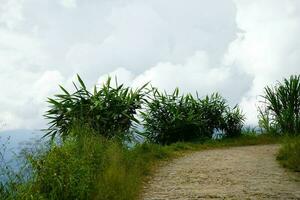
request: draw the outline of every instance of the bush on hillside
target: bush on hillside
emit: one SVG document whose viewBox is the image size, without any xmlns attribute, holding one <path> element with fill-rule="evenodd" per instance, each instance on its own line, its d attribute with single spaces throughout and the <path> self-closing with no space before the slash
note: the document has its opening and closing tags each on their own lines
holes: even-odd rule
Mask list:
<svg viewBox="0 0 300 200">
<path fill-rule="evenodd" d="M 196 99 L 196 103 L 199 104 L 198 107 L 197 112 L 200 117 L 201 117 L 202 123 L 201 125 L 200 123 L 201 129 L 201 134 L 207 138 L 211 138 L 215 129 L 222 129 L 225 127 L 225 123 L 224 116 L 226 112 L 229 107 L 226 103 L 226 101 L 222 96 L 217 93 L 214 93 L 213 95 L 207 96 L 202 99 L 198 98 Z"/>
<path fill-rule="evenodd" d="M 243 113 L 241 111 L 238 106 L 235 106 L 233 109 L 227 108 L 224 115 L 224 124 L 223 129 L 226 136 L 227 137 L 238 137 L 242 134 L 242 130 L 244 123 L 245 118 Z"/>
<path fill-rule="evenodd" d="M 157 89 L 153 89 L 153 96 L 146 104 L 145 112 L 142 114 L 146 136 L 151 142 L 163 144 L 167 144 L 172 143 L 177 141 L 181 141 L 190 140 L 195 138 L 200 137 L 200 124 L 202 124 L 201 118 L 198 112 L 199 108 L 198 109 L 199 105 L 195 99 L 190 95 L 179 95 L 179 90 L 175 89 L 174 93 L 170 95 L 166 93 L 160 93 Z"/>
<path fill-rule="evenodd" d="M 63 94 L 56 95 L 55 98 L 49 98 L 48 102 L 49 102 L 51 108 L 47 112 L 45 116 L 49 121 L 50 119 L 49 128 L 45 131 L 53 138 L 57 134 L 65 137 L 70 133 L 71 127 L 79 123 L 92 128 L 95 132 L 108 138 L 111 138 L 116 136 L 121 137 L 125 137 L 134 122 L 138 122 L 136 116 L 138 109 L 140 109 L 143 102 L 145 94 L 143 90 L 146 85 L 134 91 L 128 87 L 124 87 L 124 85 L 116 85 L 116 87 L 111 87 L 111 78 L 108 78 L 107 82 L 99 89 L 95 86 L 93 93 L 89 92 L 81 78 L 78 75 L 79 86 L 75 84 L 76 92 L 72 94 L 62 87 Z"/>
<path fill-rule="evenodd" d="M 145 134 L 149 140 L 155 143 L 168 144 L 179 141 L 188 141 L 196 139 L 204 139 L 211 138 L 215 130 L 220 130 L 224 132 L 226 136 L 231 137 L 240 135 L 244 117 L 238 108 L 231 109 L 227 104 L 225 99 L 217 93 L 201 99 L 190 94 L 180 95 L 178 88 L 171 94 L 163 93 L 154 88 L 144 91 L 147 84 L 140 88 L 134 91 L 128 87 L 121 86 L 112 87 L 110 83 L 111 78 L 98 90 L 95 86 L 94 93 L 90 93 L 78 75 L 79 87 L 75 83 L 76 92 L 72 94 L 62 87 L 63 94 L 56 95 L 54 99 L 49 97 L 50 108 L 45 115 L 47 119 L 51 120 L 46 134 L 54 137 L 58 134 L 65 138 L 70 132 L 70 128 L 78 123 L 89 127 L 99 134 L 109 138 L 117 137 L 125 139 L 134 123 L 140 123 L 137 119 L 137 113 L 141 108 L 145 108 L 142 114 L 143 123 L 145 130 Z"/>
<path fill-rule="evenodd" d="M 286 133 L 296 135 L 300 133 L 300 75 L 293 75 L 288 79 L 286 79 L 282 82 L 278 82 L 274 87 L 270 86 L 265 87 L 264 92 L 262 105 L 259 109 L 259 118 L 260 125 L 266 132 L 270 131 L 276 133 Z"/>
<path fill-rule="evenodd" d="M 153 89 L 153 94 L 151 100 L 147 101 L 145 107 L 145 111 L 142 115 L 145 129 L 145 134 L 150 141 L 161 144 L 168 144 L 180 141 L 189 141 L 197 139 L 211 139 L 215 129 L 222 130 L 227 136 L 232 137 L 240 135 L 243 124 L 244 117 L 243 116 L 238 108 L 230 109 L 225 100 L 218 94 L 213 94 L 202 99 L 198 98 L 194 98 L 191 94 L 184 95 L 180 95 L 177 88 L 172 94 L 162 93 L 155 89 Z"/>
</svg>

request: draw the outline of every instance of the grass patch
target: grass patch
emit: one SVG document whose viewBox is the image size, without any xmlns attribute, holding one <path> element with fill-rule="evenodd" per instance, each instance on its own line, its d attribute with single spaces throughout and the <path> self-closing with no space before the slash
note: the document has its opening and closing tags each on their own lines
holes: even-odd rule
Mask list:
<svg viewBox="0 0 300 200">
<path fill-rule="evenodd" d="M 129 149 L 123 145 L 120 141 L 114 140 L 108 140 L 98 135 L 92 134 L 90 130 L 79 129 L 74 131 L 80 131 L 82 136 L 76 139 L 72 138 L 68 139 L 60 146 L 54 145 L 48 150 L 41 153 L 27 155 L 27 159 L 32 169 L 32 174 L 30 179 L 24 182 L 17 182 L 8 184 L 0 187 L 0 199 L 73 199 L 128 200 L 138 199 L 141 192 L 143 184 L 147 178 L 154 171 L 156 164 L 163 160 L 175 158 L 189 152 L 217 148 L 221 148 L 237 146 L 278 143 L 282 139 L 266 135 L 255 136 L 253 135 L 244 135 L 238 138 L 229 138 L 221 140 L 197 141 L 188 143 L 180 142 L 165 146 L 147 143 L 138 145 L 133 148 Z"/>
<path fill-rule="evenodd" d="M 90 130 L 79 129 L 73 132 L 80 131 L 80 138 L 69 138 L 64 141 L 62 145 L 53 145 L 50 149 L 39 152 L 26 154 L 27 161 L 26 165 L 30 165 L 31 169 L 31 176 L 29 180 L 22 180 L 12 177 L 8 180 L 19 180 L 9 182 L 4 185 L 0 185 L 0 199 L 54 199 L 78 199 L 127 200 L 138 199 L 139 192 L 142 186 L 143 178 L 150 173 L 151 166 L 155 161 L 164 159 L 169 157 L 171 153 L 169 148 L 153 144 L 147 144 L 137 145 L 135 148 L 129 149 L 118 140 L 108 140 L 101 136 L 93 134 Z"/>
<path fill-rule="evenodd" d="M 282 146 L 278 153 L 277 158 L 282 165 L 282 166 L 290 169 L 294 171 L 300 172 L 300 136 L 296 136 L 298 137 L 290 137 L 286 138 L 282 145 Z"/>
</svg>

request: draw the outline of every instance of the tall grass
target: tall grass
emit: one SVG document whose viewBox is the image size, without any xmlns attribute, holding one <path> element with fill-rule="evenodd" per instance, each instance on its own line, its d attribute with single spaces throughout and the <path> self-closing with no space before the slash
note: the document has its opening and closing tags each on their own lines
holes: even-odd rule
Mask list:
<svg viewBox="0 0 300 200">
<path fill-rule="evenodd" d="M 167 158 L 171 153 L 165 148 L 149 144 L 138 145 L 135 148 L 129 149 L 118 140 L 109 140 L 89 129 L 84 127 L 77 127 L 69 131 L 73 134 L 81 136 L 79 137 L 67 137 L 62 145 L 52 144 L 50 149 L 36 153 L 26 153 L 27 163 L 31 168 L 31 177 L 26 181 L 20 182 L 11 180 L 5 185 L 0 188 L 0 199 L 60 199 L 64 200 L 73 199 L 77 199 L 124 200 L 128 200 L 137 199 L 141 188 L 144 175 L 148 174 L 151 167 L 151 164 L 154 160 Z"/>
<path fill-rule="evenodd" d="M 300 132 L 300 75 L 293 75 L 288 78 L 284 78 L 283 82 L 279 82 L 274 86 L 266 86 L 264 90 L 263 100 L 262 105 L 259 109 L 259 124 L 263 131 L 270 134 L 275 135 L 282 135 L 284 134 L 289 136 L 289 138 L 285 140 L 278 154 L 277 158 L 283 166 L 291 169 L 295 171 L 300 171 L 300 140 L 299 136 Z"/>
<path fill-rule="evenodd" d="M 288 168 L 294 171 L 296 171 L 300 172 L 300 136 L 295 137 L 287 138 L 286 138 L 277 156 L 277 158 L 283 166 Z"/>
<path fill-rule="evenodd" d="M 283 82 L 278 82 L 276 86 L 273 87 L 269 86 L 265 87 L 263 98 L 263 107 L 259 108 L 260 118 L 260 124 L 266 131 L 278 133 L 286 133 L 296 135 L 300 133 L 300 75 L 293 75 L 288 79 L 284 79 Z"/>
</svg>

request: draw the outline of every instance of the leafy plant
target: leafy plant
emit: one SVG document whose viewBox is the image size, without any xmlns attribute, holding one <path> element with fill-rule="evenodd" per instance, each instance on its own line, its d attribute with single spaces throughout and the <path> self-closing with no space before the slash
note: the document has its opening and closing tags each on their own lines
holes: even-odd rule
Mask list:
<svg viewBox="0 0 300 200">
<path fill-rule="evenodd" d="M 227 108 L 225 112 L 224 119 L 224 125 L 223 129 L 227 137 L 237 137 L 241 135 L 242 133 L 242 129 L 244 122 L 245 118 L 244 115 L 241 111 L 238 106 L 235 106 L 233 109 Z"/>
<path fill-rule="evenodd" d="M 159 92 L 157 89 L 152 89 L 153 93 L 151 99 L 145 104 L 145 111 L 142 115 L 144 123 L 145 134 L 150 141 L 161 144 L 168 144 L 180 141 L 186 141 L 198 139 L 201 140 L 211 138 L 215 129 L 223 130 L 226 134 L 228 136 L 232 137 L 240 134 L 243 123 L 244 117 L 237 107 L 232 110 L 230 110 L 225 100 L 218 94 L 213 94 L 202 99 L 198 97 L 194 97 L 190 94 L 182 95 L 179 94 L 179 90 L 177 89 L 171 94 Z"/>
<path fill-rule="evenodd" d="M 260 123 L 268 132 L 271 128 L 275 127 L 278 133 L 300 134 L 300 75 L 293 75 L 288 79 L 284 79 L 283 83 L 278 82 L 276 86 L 272 87 L 267 86 L 264 91 L 263 100 L 263 106 L 259 108 L 260 110 Z"/>
<path fill-rule="evenodd" d="M 199 136 L 199 128 L 200 118 L 197 112 L 197 107 L 198 105 L 195 99 L 190 95 L 179 95 L 179 90 L 177 87 L 171 95 L 164 93 L 159 92 L 157 88 L 152 88 L 152 95 L 145 105 L 145 110 L 142 114 L 144 125 L 146 135 L 149 140 L 156 143 L 165 144 L 192 139 Z"/>
<path fill-rule="evenodd" d="M 99 90 L 95 85 L 93 93 L 89 92 L 79 75 L 77 75 L 79 86 L 74 83 L 76 91 L 72 94 L 60 85 L 63 94 L 54 95 L 57 98 L 49 98 L 48 102 L 51 108 L 47 112 L 45 116 L 47 120 L 50 120 L 48 129 L 46 129 L 46 135 L 50 135 L 53 139 L 58 134 L 65 138 L 70 132 L 71 127 L 72 127 L 78 123 L 92 128 L 95 132 L 108 138 L 111 138 L 116 136 L 121 137 L 125 137 L 134 123 L 139 123 L 136 117 L 139 108 L 140 109 L 146 93 L 143 90 L 147 84 L 142 87 L 135 90 L 116 83 L 116 87 L 111 87 L 111 77 L 103 85 Z"/>
<path fill-rule="evenodd" d="M 266 133 L 274 135 L 280 134 L 279 129 L 277 122 L 273 119 L 271 119 L 270 111 L 264 108 L 260 107 L 258 109 L 258 123 L 262 133 Z"/>
<path fill-rule="evenodd" d="M 198 108 L 198 115 L 200 115 L 203 123 L 202 124 L 201 131 L 203 136 L 210 138 L 212 137 L 215 128 L 216 129 L 223 129 L 225 121 L 224 120 L 224 114 L 228 108 L 228 104 L 227 106 L 226 101 L 220 94 L 216 93 L 211 94 L 213 95 L 208 96 L 208 95 L 202 99 L 198 98 L 198 102 L 197 103 L 199 104 Z"/>
</svg>

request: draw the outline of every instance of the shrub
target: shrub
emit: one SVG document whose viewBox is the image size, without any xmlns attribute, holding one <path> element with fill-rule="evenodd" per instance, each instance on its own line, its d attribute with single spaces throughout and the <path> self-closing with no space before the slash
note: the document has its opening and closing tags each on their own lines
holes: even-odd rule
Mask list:
<svg viewBox="0 0 300 200">
<path fill-rule="evenodd" d="M 286 140 L 279 151 L 277 158 L 283 166 L 291 169 L 295 171 L 296 171 L 300 172 L 300 137 L 298 136 L 299 137 L 286 139 Z"/>
<path fill-rule="evenodd" d="M 261 125 L 268 131 L 268 129 L 275 129 L 277 133 L 281 133 L 298 134 L 300 133 L 300 75 L 296 76 L 291 75 L 289 79 L 284 79 L 283 83 L 278 82 L 276 86 L 272 87 L 265 87 L 265 93 L 263 96 L 264 101 L 263 106 L 259 108 L 261 113 L 260 118 Z"/>
<path fill-rule="evenodd" d="M 195 99 L 190 95 L 179 95 L 179 90 L 177 89 L 170 95 L 166 93 L 160 93 L 157 89 L 152 88 L 153 96 L 146 104 L 145 112 L 142 113 L 144 124 L 145 132 L 148 139 L 153 142 L 163 144 L 167 144 L 179 141 L 189 140 L 200 136 L 199 125 L 201 122 L 198 112 L 199 109 L 197 108 L 199 105 Z"/>
<path fill-rule="evenodd" d="M 272 117 L 270 114 L 270 110 L 268 110 L 262 107 L 259 107 L 258 110 L 258 123 L 262 133 L 267 133 L 273 135 L 279 135 L 280 133 L 280 129 L 277 123 L 274 119 L 270 118 Z"/>
<path fill-rule="evenodd" d="M 111 87 L 111 78 L 108 78 L 107 82 L 98 90 L 95 85 L 93 93 L 90 93 L 87 89 L 84 83 L 78 75 L 79 87 L 74 83 L 76 89 L 75 93 L 71 94 L 61 86 L 63 94 L 56 95 L 56 99 L 49 98 L 48 101 L 51 107 L 47 112 L 45 116 L 50 121 L 48 130 L 46 128 L 47 134 L 45 135 L 49 135 L 53 138 L 58 134 L 64 137 L 70 133 L 70 128 L 78 123 L 89 126 L 91 128 L 97 133 L 106 137 L 111 138 L 116 136 L 123 137 L 128 133 L 130 128 L 134 122 L 139 122 L 136 118 L 136 114 L 144 99 L 145 94 L 143 90 L 146 85 L 134 91 L 128 87 L 124 87 L 124 85 L 116 85 L 116 87 Z"/>
<path fill-rule="evenodd" d="M 201 118 L 203 123 L 202 124 L 201 129 L 202 135 L 208 138 L 211 138 L 215 129 L 223 129 L 223 125 L 225 127 L 224 123 L 225 123 L 224 119 L 224 115 L 226 111 L 229 107 L 226 103 L 226 101 L 222 96 L 217 93 L 214 93 L 213 95 L 207 96 L 202 99 L 198 99 L 198 104 L 199 104 L 197 112 L 198 114 Z"/>
<path fill-rule="evenodd" d="M 232 111 L 226 103 L 225 99 L 218 94 L 213 94 L 202 99 L 198 98 L 194 98 L 191 94 L 179 95 L 179 91 L 177 88 L 172 94 L 162 93 L 155 89 L 153 89 L 152 98 L 146 103 L 145 110 L 142 115 L 145 130 L 145 134 L 150 141 L 161 144 L 168 144 L 180 141 L 201 140 L 211 138 L 215 129 L 223 130 L 228 137 L 238 136 L 241 132 L 244 118 L 240 110 L 236 107 Z"/>
<path fill-rule="evenodd" d="M 242 128 L 244 123 L 245 118 L 238 106 L 236 106 L 232 109 L 228 108 L 225 110 L 224 121 L 224 125 L 223 129 L 227 137 L 236 137 L 240 136 L 242 132 Z"/>
</svg>

